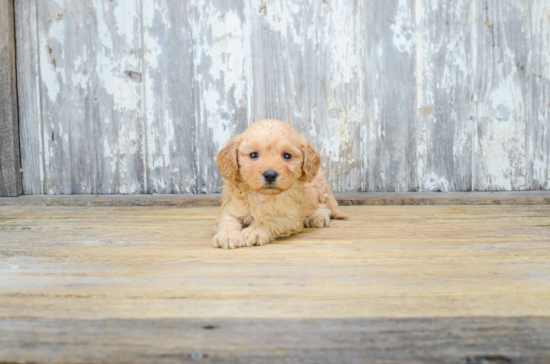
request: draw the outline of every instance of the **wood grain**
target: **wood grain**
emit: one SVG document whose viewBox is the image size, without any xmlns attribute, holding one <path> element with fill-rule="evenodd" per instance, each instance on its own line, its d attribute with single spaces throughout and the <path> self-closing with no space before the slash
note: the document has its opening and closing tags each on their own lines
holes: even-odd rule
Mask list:
<svg viewBox="0 0 550 364">
<path fill-rule="evenodd" d="M 474 190 L 524 190 L 529 188 L 531 178 L 528 167 L 529 153 L 530 101 L 530 86 L 529 81 L 530 57 L 528 25 L 529 21 L 528 2 L 503 2 L 487 0 L 474 3 L 474 59 L 475 75 L 473 83 L 473 97 L 475 101 L 476 124 L 474 146 Z"/>
<path fill-rule="evenodd" d="M 19 127 L 20 129 L 21 161 L 23 173 L 22 181 L 23 193 L 30 195 L 44 195 L 44 167 L 43 130 L 41 110 L 41 95 L 39 65 L 36 0 L 15 0 L 16 31 L 17 75 Z"/>
<path fill-rule="evenodd" d="M 312 229 L 263 247 L 230 251 L 212 248 L 211 243 L 217 207 L 184 208 L 155 206 L 147 207 L 0 207 L 0 254 L 2 258 L 0 292 L 0 318 L 19 317 L 61 319 L 256 318 L 342 318 L 469 317 L 481 316 L 502 317 L 548 316 L 550 312 L 549 281 L 550 206 L 491 206 L 358 206 L 342 207 L 353 218 L 348 221 L 333 221 L 329 229 Z"/>
<path fill-rule="evenodd" d="M 144 76 L 146 137 L 145 145 L 147 164 L 146 193 L 197 193 L 197 170 L 195 165 L 197 140 L 196 131 L 195 96 L 194 88 L 190 87 L 193 83 L 193 53 L 192 49 L 193 35 L 188 6 L 173 0 L 157 1 L 148 0 L 142 1 Z"/>
<path fill-rule="evenodd" d="M 414 0 L 393 1 L 389 3 L 372 0 L 362 1 L 362 24 L 364 24 L 364 64 L 365 90 L 364 94 L 366 107 L 364 144 L 366 149 L 366 172 L 363 179 L 366 183 L 362 190 L 377 192 L 392 192 L 419 191 L 420 187 L 416 185 L 417 175 L 417 146 L 415 121 L 416 113 L 416 93 L 415 89 L 416 75 L 415 61 L 416 57 L 415 38 Z"/>
<path fill-rule="evenodd" d="M 195 190 L 199 193 L 214 193 L 219 191 L 221 186 L 219 170 L 215 162 L 216 153 L 234 136 L 245 130 L 251 121 L 251 104 L 252 94 L 251 85 L 251 55 L 250 44 L 251 30 L 249 25 L 250 15 L 249 2 L 244 0 L 190 1 L 190 23 L 193 30 L 194 48 L 194 82 L 196 109 L 196 121 L 195 130 L 196 136 L 195 157 L 197 182 Z"/>
<path fill-rule="evenodd" d="M 307 137 L 323 155 L 323 165 L 332 189 L 337 192 L 368 192 L 550 190 L 549 91 L 548 3 L 542 0 L 512 2 L 462 0 L 450 2 L 423 0 L 301 2 L 290 0 L 193 1 L 184 4 L 176 1 L 131 0 L 110 4 L 80 0 L 61 6 L 55 0 L 32 2 L 17 0 L 19 58 L 22 159 L 26 194 L 141 193 L 218 193 L 221 180 L 213 157 L 226 142 L 258 118 L 276 118 L 288 122 Z"/>
<path fill-rule="evenodd" d="M 417 142 L 417 187 L 423 191 L 472 191 L 472 139 L 474 131 L 474 122 L 472 115 L 471 91 L 472 59 L 471 29 L 474 21 L 471 12 L 470 0 L 463 0 L 443 3 L 436 0 L 420 0 L 415 2 L 415 8 L 417 21 L 416 50 L 416 86 L 417 106 L 416 110 L 417 120 L 415 133 Z"/>
<path fill-rule="evenodd" d="M 14 7 L 13 1 L 7 0 L 2 0 L 0 3 L 0 196 L 19 196 L 22 192 L 22 186 L 20 168 L 19 135 L 17 101 L 16 70 Z"/>
<path fill-rule="evenodd" d="M 550 191 L 521 191 L 519 192 L 468 192 L 434 193 L 430 192 L 400 193 L 336 193 L 335 197 L 341 206 L 374 206 L 397 205 L 546 205 L 550 204 Z M 177 206 L 182 207 L 205 206 L 221 206 L 221 194 L 173 194 L 169 195 L 66 195 L 57 196 L 41 195 L 22 196 L 15 198 L 0 198 L 0 206 L 133 206 Z"/>
<path fill-rule="evenodd" d="M 323 156 L 323 167 L 334 191 L 359 191 L 363 171 L 361 135 L 363 109 L 362 86 L 362 54 L 360 45 L 362 40 L 359 1 L 314 2 L 306 3 L 253 1 L 252 12 L 253 45 L 252 50 L 254 90 L 254 120 L 272 118 L 286 121 L 306 136 Z"/>
<path fill-rule="evenodd" d="M 550 2 L 542 0 L 531 0 L 530 4 L 531 30 L 531 40 L 530 49 L 531 53 L 530 82 L 531 97 L 530 122 L 530 132 L 529 137 L 531 148 L 531 189 L 538 190 L 550 190 L 550 67 L 547 66 L 550 62 Z"/>
<path fill-rule="evenodd" d="M 95 1 L 89 4 L 82 2 L 60 5 L 54 1 L 42 1 L 37 3 L 42 112 L 44 120 L 45 193 L 52 194 L 108 193 L 143 193 L 143 155 L 141 139 L 141 50 L 139 1 L 129 0 L 115 4 Z"/>
<path fill-rule="evenodd" d="M 0 207 L 0 330 L 0 362 L 68 363 L 201 362 L 221 363 L 276 362 L 330 363 L 335 362 L 416 363 L 541 363 L 549 360 L 550 325 L 549 282 L 550 205 L 543 206 L 359 206 L 342 208 L 353 217 L 347 221 L 334 221 L 328 229 L 312 229 L 266 246 L 232 251 L 211 248 L 216 207 L 185 208 L 156 206 L 144 207 Z"/>
<path fill-rule="evenodd" d="M 526 317 L 522 318 L 481 318 L 333 319 L 173 319 L 149 320 L 145 319 L 65 320 L 20 318 L 0 319 L 0 328 L 4 334 L 0 338 L 0 359 L 4 362 L 61 363 L 279 363 L 363 363 L 474 364 L 547 363 L 550 359 L 550 319 L 546 317 Z"/>
</svg>

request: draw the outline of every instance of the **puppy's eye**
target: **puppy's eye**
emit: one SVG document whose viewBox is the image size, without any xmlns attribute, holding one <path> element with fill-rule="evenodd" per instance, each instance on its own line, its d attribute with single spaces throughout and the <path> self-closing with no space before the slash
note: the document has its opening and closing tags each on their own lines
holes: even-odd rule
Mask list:
<svg viewBox="0 0 550 364">
<path fill-rule="evenodd" d="M 290 160 L 292 157 L 289 153 L 285 153 L 282 155 L 284 159 Z"/>
<path fill-rule="evenodd" d="M 250 153 L 250 157 L 251 159 L 255 159 L 259 157 L 257 156 L 259 156 L 257 152 L 252 152 L 254 153 Z"/>
</svg>

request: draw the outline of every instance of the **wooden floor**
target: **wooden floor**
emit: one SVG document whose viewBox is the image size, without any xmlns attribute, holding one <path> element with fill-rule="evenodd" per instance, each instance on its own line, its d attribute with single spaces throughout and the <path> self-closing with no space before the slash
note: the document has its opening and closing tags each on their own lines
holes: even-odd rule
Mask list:
<svg viewBox="0 0 550 364">
<path fill-rule="evenodd" d="M 334 221 L 328 229 L 307 229 L 302 233 L 262 247 L 229 250 L 213 249 L 210 243 L 218 207 L 84 207 L 0 206 L 0 363 L 154 363 L 158 362 L 305 363 L 550 363 L 550 205 L 458 206 L 349 206 L 342 209 L 353 217 L 348 221 Z"/>
</svg>

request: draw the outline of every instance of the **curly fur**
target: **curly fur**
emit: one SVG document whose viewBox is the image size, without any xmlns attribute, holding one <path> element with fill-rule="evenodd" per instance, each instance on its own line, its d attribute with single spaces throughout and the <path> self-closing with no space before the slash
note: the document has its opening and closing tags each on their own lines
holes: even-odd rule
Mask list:
<svg viewBox="0 0 550 364">
<path fill-rule="evenodd" d="M 225 182 L 222 195 L 222 207 L 216 222 L 217 233 L 213 238 L 214 247 L 235 248 L 266 244 L 279 237 L 284 237 L 302 231 L 304 227 L 328 227 L 331 219 L 346 219 L 348 216 L 340 212 L 336 201 L 328 186 L 324 173 L 320 168 L 321 158 L 319 154 L 302 135 L 298 134 L 289 124 L 274 120 L 262 120 L 253 124 L 244 132 L 233 139 L 218 153 L 217 164 Z M 277 182 L 271 184 L 267 184 L 262 174 L 269 169 L 278 172 Z M 291 159 L 287 160 L 282 157 L 284 153 L 290 153 Z M 258 159 L 249 157 L 252 152 L 258 153 Z"/>
</svg>

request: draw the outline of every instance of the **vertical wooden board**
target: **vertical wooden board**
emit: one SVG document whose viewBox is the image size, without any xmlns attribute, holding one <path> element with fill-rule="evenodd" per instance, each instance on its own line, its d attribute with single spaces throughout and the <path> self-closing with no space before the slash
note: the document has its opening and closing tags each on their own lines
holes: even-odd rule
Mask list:
<svg viewBox="0 0 550 364">
<path fill-rule="evenodd" d="M 470 86 L 471 82 L 471 28 L 472 24 L 471 1 L 461 0 L 446 2 L 435 0 L 416 0 L 415 6 L 416 20 L 416 83 L 417 105 L 416 113 L 417 121 L 416 131 L 417 151 L 417 185 L 421 191 L 467 191 L 472 189 L 472 148 L 473 122 L 471 118 Z"/>
<path fill-rule="evenodd" d="M 531 189 L 550 190 L 550 184 L 550 2 L 546 0 L 530 0 L 531 31 L 531 66 L 530 70 L 531 86 L 531 128 L 530 132 L 531 156 L 531 162 L 532 180 Z"/>
<path fill-rule="evenodd" d="M 138 0 L 127 0 L 115 2 L 92 1 L 89 5 L 86 1 L 69 2 L 48 0 L 38 2 L 39 53 L 42 95 L 43 134 L 45 161 L 45 193 L 50 194 L 132 193 L 143 192 L 143 158 L 141 150 L 140 104 L 141 100 L 140 25 Z"/>
<path fill-rule="evenodd" d="M 306 98 L 309 109 L 309 137 L 323 156 L 323 166 L 330 186 L 334 192 L 357 191 L 361 189 L 363 149 L 361 129 L 364 115 L 363 98 L 363 76 L 362 63 L 363 57 L 360 7 L 358 1 L 341 0 L 325 2 L 321 1 L 310 2 L 304 12 L 304 72 L 307 77 L 305 81 Z"/>
<path fill-rule="evenodd" d="M 89 186 L 90 192 L 109 194 L 117 193 L 126 194 L 145 193 L 144 184 L 145 167 L 144 162 L 142 98 L 143 86 L 141 20 L 141 0 L 125 0 L 111 1 L 93 0 L 90 8 L 83 10 L 89 19 L 94 19 L 88 36 L 91 40 L 91 48 L 87 54 L 93 67 L 90 71 L 92 76 L 88 84 L 93 93 L 91 114 L 87 115 L 87 123 L 91 124 L 94 137 L 92 151 L 95 155 L 97 175 L 90 176 L 95 183 Z M 89 157 L 80 152 L 72 157 L 73 163 L 82 174 L 82 162 L 87 159 L 93 161 L 94 157 Z M 72 177 L 83 183 L 86 179 L 76 174 Z M 80 70 L 74 69 L 73 77 L 80 77 Z M 84 86 L 84 79 L 78 78 L 71 83 L 77 85 L 80 80 Z"/>
<path fill-rule="evenodd" d="M 19 137 L 17 101 L 16 68 L 15 32 L 14 19 L 14 5 L 12 0 L 0 0 L 0 196 L 18 196 L 22 193 L 20 166 Z"/>
<path fill-rule="evenodd" d="M 251 117 L 250 92 L 251 54 L 249 20 L 250 7 L 247 1 L 216 0 L 212 1 L 201 0 L 190 3 L 190 21 L 192 28 L 194 43 L 194 84 L 196 95 L 196 149 L 195 157 L 198 193 L 208 193 L 220 191 L 220 176 L 215 160 L 217 152 L 226 145 L 229 140 L 248 126 Z"/>
<path fill-rule="evenodd" d="M 146 124 L 147 178 L 147 193 L 197 193 L 197 175 L 195 167 L 195 128 L 196 118 L 194 106 L 192 41 L 194 41 L 189 19 L 188 4 L 177 0 L 142 0 L 143 29 L 143 42 Z"/>
<path fill-rule="evenodd" d="M 361 8 L 364 39 L 364 67 L 365 89 L 364 93 L 365 105 L 365 115 L 366 167 L 365 177 L 367 181 L 366 190 L 375 192 L 384 191 L 417 191 L 416 162 L 416 147 L 417 143 L 415 131 L 416 104 L 414 0 L 401 0 L 388 3 L 375 0 L 363 0 Z"/>
<path fill-rule="evenodd" d="M 306 26 L 305 22 L 306 2 L 251 0 L 252 75 L 253 79 L 252 109 L 254 121 L 265 119 L 275 119 L 287 122 L 300 132 L 308 134 L 313 125 L 310 115 L 311 106 L 306 99 L 307 88 L 308 84 L 305 65 L 309 66 L 304 59 Z M 313 143 L 317 135 L 308 135 Z"/>
<path fill-rule="evenodd" d="M 23 193 L 31 195 L 44 194 L 44 177 L 42 133 L 42 119 L 40 107 L 40 82 L 38 52 L 38 42 L 36 4 L 36 0 L 15 0 L 17 59 L 17 75 L 21 156 Z"/>
<path fill-rule="evenodd" d="M 89 37 L 90 27 L 85 4 L 79 0 L 69 6 L 63 1 L 46 0 L 37 2 L 39 52 L 38 52 L 41 94 L 41 104 L 43 123 L 42 137 L 44 145 L 44 193 L 52 194 L 90 193 L 90 185 L 96 181 L 91 181 L 91 170 L 97 170 L 93 151 L 91 144 L 95 137 L 90 127 L 90 111 L 91 107 L 89 82 L 88 78 L 91 71 L 87 61 L 90 47 Z M 88 172 L 87 176 L 73 171 L 79 167 L 73 165 L 73 156 L 82 156 Z M 70 82 L 78 75 L 82 80 L 82 84 L 75 85 Z M 75 188 L 74 183 L 88 185 L 85 189 Z M 75 178 L 86 178 L 83 182 Z"/>
<path fill-rule="evenodd" d="M 530 122 L 529 47 L 529 14 L 527 1 L 509 1 L 484 0 L 474 2 L 474 45 L 473 64 L 475 71 L 473 94 L 475 104 L 476 126 L 474 141 L 474 190 L 523 190 L 531 187 L 528 163 L 528 133 Z"/>
<path fill-rule="evenodd" d="M 308 3 L 285 1 L 254 1 L 252 6 L 254 97 L 254 119 L 273 118 L 288 122 L 305 135 L 323 156 L 323 167 L 333 191 L 357 191 L 360 187 L 362 161 L 361 144 L 361 121 L 363 112 L 361 54 L 361 42 L 359 8 L 357 1 L 312 2 Z"/>
</svg>

